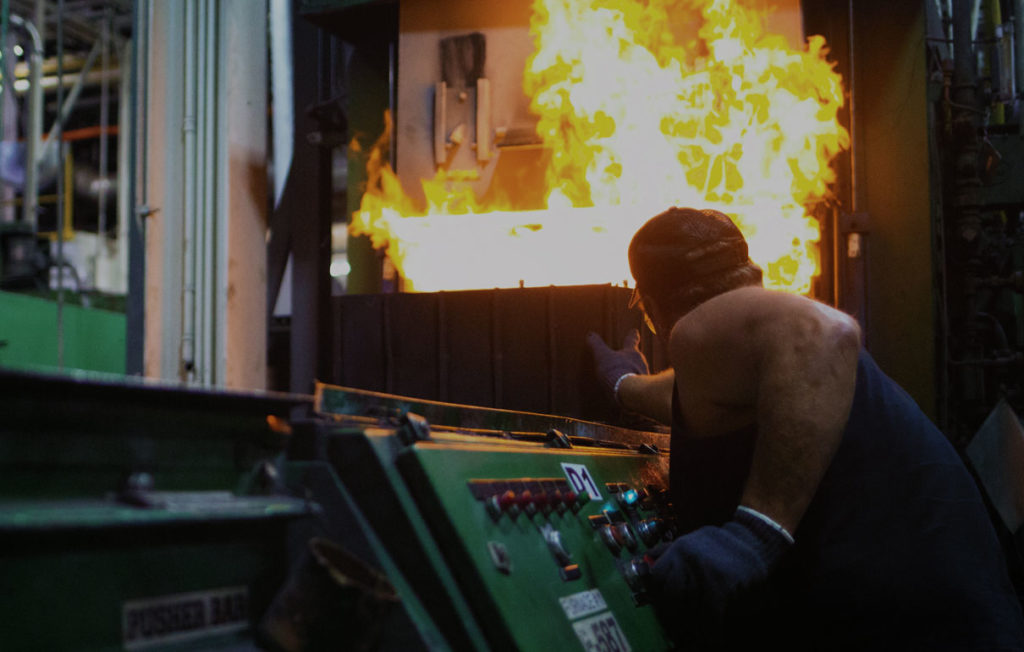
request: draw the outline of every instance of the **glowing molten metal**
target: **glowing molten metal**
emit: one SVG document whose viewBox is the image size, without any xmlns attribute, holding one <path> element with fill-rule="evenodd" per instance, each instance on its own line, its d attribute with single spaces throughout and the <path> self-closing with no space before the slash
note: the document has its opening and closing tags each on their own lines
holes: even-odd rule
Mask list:
<svg viewBox="0 0 1024 652">
<path fill-rule="evenodd" d="M 625 253 L 630 237 L 645 220 L 672 205 L 715 208 L 733 216 L 748 239 L 752 258 L 764 268 L 767 286 L 806 294 L 817 271 L 818 224 L 807 210 L 827 198 L 834 175 L 829 163 L 850 139 L 836 117 L 843 103 L 841 80 L 827 59 L 822 37 L 808 38 L 806 51 L 793 51 L 782 37 L 765 34 L 761 15 L 730 0 L 534 0 L 531 27 L 537 49 L 528 61 L 523 83 L 546 151 L 547 204 L 542 210 L 510 211 L 507 205 L 484 205 L 466 188 L 471 173 L 440 170 L 435 178 L 423 183 L 428 206 L 415 206 L 378 152 L 371 156 L 369 188 L 349 228 L 356 234 L 368 234 L 399 268 L 407 290 L 428 291 L 476 288 L 622 282 L 630 278 Z M 673 37 L 683 15 L 701 27 L 688 37 Z"/>
</svg>

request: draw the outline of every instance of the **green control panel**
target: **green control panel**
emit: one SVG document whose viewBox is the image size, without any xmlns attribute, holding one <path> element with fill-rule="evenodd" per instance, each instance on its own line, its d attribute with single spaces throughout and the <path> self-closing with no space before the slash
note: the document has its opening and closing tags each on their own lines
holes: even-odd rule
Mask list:
<svg viewBox="0 0 1024 652">
<path fill-rule="evenodd" d="M 436 437 L 415 443 L 397 455 L 397 465 L 492 647 L 521 649 L 650 650 L 672 647 L 641 590 L 634 563 L 645 551 L 671 535 L 673 528 L 666 500 L 668 456 L 654 449 L 606 448 L 599 446 L 552 448 L 540 443 L 465 437 Z"/>
</svg>

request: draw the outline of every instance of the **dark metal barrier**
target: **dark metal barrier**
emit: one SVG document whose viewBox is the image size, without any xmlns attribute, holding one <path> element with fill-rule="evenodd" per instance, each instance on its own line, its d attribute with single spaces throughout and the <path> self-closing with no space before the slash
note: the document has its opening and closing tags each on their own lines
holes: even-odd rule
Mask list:
<svg viewBox="0 0 1024 652">
<path fill-rule="evenodd" d="M 643 328 L 640 312 L 628 308 L 630 289 L 606 285 L 482 290 L 413 294 L 344 295 L 333 300 L 334 334 L 333 377 L 324 381 L 339 385 L 446 402 L 552 414 L 601 421 L 617 421 L 621 418 L 594 377 L 592 360 L 583 338 L 593 330 L 618 347 L 629 329 L 639 328 L 643 334 L 642 347 L 655 369 L 661 368 L 663 355 L 650 333 Z"/>
</svg>

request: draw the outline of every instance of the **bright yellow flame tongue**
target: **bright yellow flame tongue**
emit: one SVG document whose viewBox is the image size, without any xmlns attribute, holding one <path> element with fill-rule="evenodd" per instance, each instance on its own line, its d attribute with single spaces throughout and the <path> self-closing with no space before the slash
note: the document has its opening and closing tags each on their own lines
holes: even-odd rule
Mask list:
<svg viewBox="0 0 1024 652">
<path fill-rule="evenodd" d="M 625 252 L 631 235 L 646 219 L 672 205 L 719 209 L 734 218 L 748 239 L 752 258 L 764 268 L 768 287 L 806 293 L 817 270 L 818 225 L 805 208 L 826 199 L 834 176 L 829 162 L 849 141 L 836 116 L 844 101 L 839 77 L 825 59 L 824 39 L 812 37 L 805 52 L 793 51 L 782 37 L 766 35 L 759 15 L 733 1 L 607 0 L 535 0 L 531 28 L 537 49 L 527 63 L 524 86 L 539 120 L 537 130 L 550 154 L 546 178 L 549 192 L 546 211 L 509 212 L 479 205 L 475 197 L 457 189 L 459 179 L 444 171 L 424 185 L 430 206 L 425 210 L 414 209 L 388 166 L 376 166 L 377 175 L 350 227 L 355 234 L 371 234 L 375 247 L 385 247 L 412 290 L 432 290 L 533 285 L 621 282 L 629 278 Z M 702 25 L 690 43 L 676 43 L 671 29 L 680 12 L 690 12 Z"/>
</svg>

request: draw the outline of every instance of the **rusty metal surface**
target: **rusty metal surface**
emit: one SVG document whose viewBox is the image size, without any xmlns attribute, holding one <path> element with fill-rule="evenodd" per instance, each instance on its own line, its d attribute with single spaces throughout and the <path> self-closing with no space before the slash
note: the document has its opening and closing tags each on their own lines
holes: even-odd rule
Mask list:
<svg viewBox="0 0 1024 652">
<path fill-rule="evenodd" d="M 398 424 L 406 414 L 411 413 L 424 417 L 431 428 L 487 436 L 505 436 L 514 438 L 544 440 L 553 438 L 547 434 L 556 430 L 574 446 L 593 443 L 612 444 L 631 448 L 646 444 L 664 451 L 668 451 L 669 439 L 667 432 L 638 430 L 561 416 L 448 403 L 323 384 L 317 384 L 314 400 L 314 409 L 319 414 L 344 419 L 348 417 L 367 417 Z"/>
</svg>

